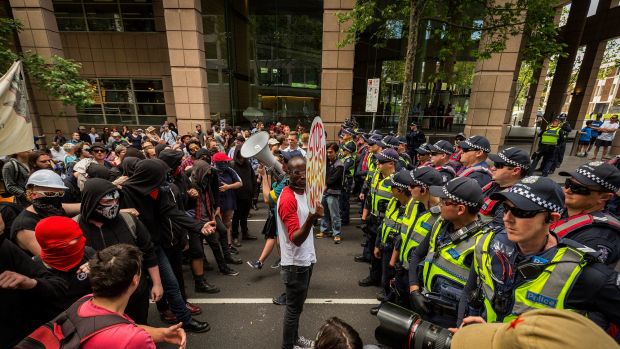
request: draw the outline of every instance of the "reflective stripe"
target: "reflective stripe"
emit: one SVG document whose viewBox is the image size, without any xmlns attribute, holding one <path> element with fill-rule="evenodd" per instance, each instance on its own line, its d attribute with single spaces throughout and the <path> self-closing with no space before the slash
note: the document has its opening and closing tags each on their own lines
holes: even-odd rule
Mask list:
<svg viewBox="0 0 620 349">
<path fill-rule="evenodd" d="M 560 128 L 559 126 L 557 127 L 550 127 L 542 134 L 541 141 L 542 144 L 553 145 L 557 145 L 559 140 L 560 132 Z"/>
<path fill-rule="evenodd" d="M 437 254 L 438 257 L 433 259 L 433 253 L 429 253 L 424 260 L 432 264 L 433 267 L 437 267 L 449 274 L 465 282 L 467 281 L 469 273 L 469 269 L 462 268 L 443 258 L 442 254 Z"/>
</svg>

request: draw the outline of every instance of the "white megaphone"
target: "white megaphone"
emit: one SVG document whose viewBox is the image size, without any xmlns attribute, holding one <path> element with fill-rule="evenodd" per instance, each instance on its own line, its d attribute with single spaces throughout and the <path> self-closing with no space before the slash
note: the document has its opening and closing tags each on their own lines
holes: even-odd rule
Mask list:
<svg viewBox="0 0 620 349">
<path fill-rule="evenodd" d="M 281 163 L 277 161 L 277 160 L 271 152 L 268 142 L 270 137 L 269 133 L 264 130 L 253 135 L 247 140 L 244 143 L 241 149 L 241 155 L 245 158 L 249 158 L 254 157 L 266 167 L 275 169 L 280 174 L 284 174 Z"/>
</svg>

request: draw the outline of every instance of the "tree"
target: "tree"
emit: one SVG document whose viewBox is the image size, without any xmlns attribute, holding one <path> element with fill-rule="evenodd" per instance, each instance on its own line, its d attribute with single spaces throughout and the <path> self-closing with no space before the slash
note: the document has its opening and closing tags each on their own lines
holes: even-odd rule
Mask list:
<svg viewBox="0 0 620 349">
<path fill-rule="evenodd" d="M 418 28 L 428 22 L 433 23 L 431 35 L 442 41 L 438 57 L 440 62 L 454 63 L 455 54 L 471 47 L 471 40 L 479 41 L 479 45 L 473 45 L 476 49 L 469 53 L 476 59 L 488 59 L 492 54 L 505 50 L 507 40 L 514 35 L 523 34 L 526 44 L 522 51 L 523 60 L 529 63 L 534 70 L 541 65 L 544 58 L 562 51 L 564 45 L 556 42 L 558 31 L 553 22 L 557 0 L 514 0 L 510 2 L 495 0 L 395 0 L 388 2 L 374 0 L 359 0 L 351 11 L 337 14 L 340 23 L 350 22 L 344 38 L 338 45 L 342 46 L 358 42 L 362 33 L 368 33 L 377 45 L 383 45 L 390 36 L 394 22 L 406 23 L 408 36 L 403 80 L 402 103 L 400 111 L 398 133 L 402 135 L 406 132 L 406 125 L 411 103 L 410 97 L 413 80 L 413 69 L 415 62 L 415 54 L 418 48 Z M 436 79 L 443 78 L 439 74 Z"/>
<path fill-rule="evenodd" d="M 6 18 L 0 18 L 0 75 L 6 72 L 15 61 L 19 60 L 23 62 L 25 72 L 35 85 L 48 93 L 54 98 L 60 100 L 66 105 L 73 105 L 77 107 L 85 107 L 94 103 L 95 90 L 88 82 L 79 76 L 81 65 L 71 60 L 54 55 L 48 60 L 37 54 L 29 51 L 25 52 L 16 52 L 12 49 L 13 37 L 24 28 L 18 20 Z"/>
</svg>

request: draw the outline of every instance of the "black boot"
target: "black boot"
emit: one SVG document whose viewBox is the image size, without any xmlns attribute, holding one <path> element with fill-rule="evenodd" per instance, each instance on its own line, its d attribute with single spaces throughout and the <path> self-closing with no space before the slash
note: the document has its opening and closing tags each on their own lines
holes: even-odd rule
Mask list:
<svg viewBox="0 0 620 349">
<path fill-rule="evenodd" d="M 214 285 L 212 285 L 207 282 L 202 277 L 200 278 L 196 278 L 195 281 L 195 292 L 202 293 L 207 293 L 212 294 L 221 292 L 220 291 L 220 289 Z"/>
</svg>

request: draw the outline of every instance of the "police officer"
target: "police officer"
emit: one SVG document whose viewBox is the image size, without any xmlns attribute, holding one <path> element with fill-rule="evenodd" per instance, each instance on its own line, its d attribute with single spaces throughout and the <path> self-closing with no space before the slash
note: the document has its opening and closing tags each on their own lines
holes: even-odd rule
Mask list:
<svg viewBox="0 0 620 349">
<path fill-rule="evenodd" d="M 418 201 L 413 199 L 408 184 L 413 182 L 412 178 L 407 169 L 403 169 L 386 180 L 386 185 L 391 186 L 392 197 L 388 203 L 380 234 L 378 234 L 374 252 L 376 257 L 382 259 L 382 276 L 381 285 L 383 289 L 377 298 L 382 301 L 393 300 L 397 297 L 390 289 L 390 285 L 391 281 L 395 275 L 394 250 L 394 242 L 402 233 L 406 233 L 413 224 L 423 210 L 420 210 L 420 205 Z M 375 315 L 379 308 L 378 306 L 370 310 Z M 425 236 L 421 236 L 417 238 L 420 242 Z"/>
<path fill-rule="evenodd" d="M 431 166 L 430 160 L 431 154 L 430 144 L 428 143 L 423 143 L 421 146 L 416 149 L 416 154 L 417 152 L 416 159 L 416 166 L 420 167 L 421 166 Z"/>
<path fill-rule="evenodd" d="M 595 261 L 597 252 L 569 239 L 562 240 L 550 230 L 550 225 L 560 218 L 564 203 L 562 189 L 554 182 L 546 177 L 530 176 L 523 179 L 508 190 L 493 194 L 492 199 L 501 200 L 505 210 L 504 219 L 505 230 L 497 233 L 491 231 L 478 237 L 475 248 L 473 266 L 459 308 L 459 320 L 467 313 L 479 314 L 486 322 L 509 322 L 528 310 L 545 308 L 570 309 L 591 312 L 599 312 L 615 323 L 620 322 L 620 291 L 618 284 L 618 274 L 606 266 Z"/>
<path fill-rule="evenodd" d="M 560 123 L 560 136 L 558 146 L 555 157 L 554 162 L 554 166 L 550 173 L 552 173 L 558 168 L 560 167 L 563 161 L 566 148 L 566 144 L 568 136 L 572 129 L 567 121 L 566 122 L 567 117 L 566 113 L 561 113 L 558 118 Z"/>
<path fill-rule="evenodd" d="M 374 285 L 379 286 L 380 284 L 382 271 L 381 266 L 381 261 L 375 252 L 376 243 L 378 234 L 383 222 L 389 201 L 392 197 L 392 192 L 387 180 L 395 171 L 396 163 L 399 161 L 398 154 L 394 149 L 389 148 L 381 151 L 376 157 L 378 169 L 375 173 L 371 182 L 370 197 L 371 202 L 370 209 L 370 220 L 367 231 L 368 238 L 366 248 L 374 252 L 370 258 L 371 266 L 369 276 L 359 281 L 359 286 L 366 287 Z"/>
<path fill-rule="evenodd" d="M 463 177 L 458 177 L 441 186 L 430 186 L 430 195 L 441 198 L 441 216 L 433 225 L 430 233 L 414 251 L 409 262 L 410 267 L 423 262 L 422 280 L 418 278 L 417 273 L 410 273 L 410 299 L 416 311 L 426 314 L 427 320 L 443 327 L 454 327 L 457 319 L 457 306 L 469 274 L 469 270 L 473 260 L 473 252 L 476 236 L 482 234 L 485 228 L 478 218 L 478 214 L 483 198 L 481 188 L 474 179 Z"/>
<path fill-rule="evenodd" d="M 430 167 L 421 167 L 410 171 L 402 170 L 393 177 L 392 183 L 393 194 L 395 187 L 402 189 L 406 186 L 411 198 L 411 202 L 415 202 L 417 206 L 417 216 L 410 215 L 406 217 L 401 224 L 401 229 L 395 239 L 390 265 L 396 269 L 394 287 L 396 291 L 396 302 L 402 306 L 412 309 L 409 303 L 409 273 L 412 269 L 415 273 L 416 267 L 410 268 L 408 262 L 411 254 L 427 235 L 440 213 L 439 198 L 431 197 L 429 191 L 430 186 L 443 184 L 441 176 L 438 171 Z"/>
<path fill-rule="evenodd" d="M 417 153 L 416 151 L 421 145 L 426 142 L 426 137 L 423 132 L 423 131 L 418 129 L 417 125 L 415 123 L 411 123 L 410 128 L 406 136 L 408 153 L 409 153 L 411 159 L 415 161 Z"/>
<path fill-rule="evenodd" d="M 555 160 L 556 152 L 561 141 L 561 133 L 560 121 L 558 117 L 555 117 L 545 131 L 541 131 L 539 146 L 539 156 L 542 157 L 542 176 L 545 177 L 552 173 L 555 167 Z"/>
<path fill-rule="evenodd" d="M 618 217 L 605 209 L 606 205 L 615 197 L 620 188 L 620 171 L 611 164 L 595 161 L 583 165 L 573 171 L 559 173 L 560 175 L 570 177 L 565 180 L 563 191 L 565 196 L 566 210 L 561 219 L 551 226 L 552 231 L 561 238 L 569 238 L 600 252 L 599 261 L 605 264 L 615 265 L 620 258 L 620 221 Z"/>
<path fill-rule="evenodd" d="M 457 176 L 464 177 L 468 177 L 474 179 L 479 183 L 480 187 L 483 187 L 491 181 L 492 175 L 486 160 L 490 151 L 490 144 L 487 138 L 480 136 L 472 136 L 459 143 L 462 153 L 459 160 L 463 167 L 457 172 Z"/>
<path fill-rule="evenodd" d="M 402 165 L 402 168 L 405 168 L 409 170 L 413 169 L 413 163 L 412 159 L 408 153 L 407 150 L 407 140 L 405 136 L 400 136 L 395 138 L 398 140 L 398 145 L 397 152 L 399 153 L 400 161 Z"/>
<path fill-rule="evenodd" d="M 453 167 L 449 165 L 450 157 L 454 153 L 454 148 L 450 142 L 443 140 L 439 140 L 434 144 L 430 145 L 431 153 L 431 157 L 430 161 L 433 167 L 438 170 L 441 174 L 443 179 L 443 183 L 446 183 L 450 180 L 456 177 L 456 172 Z"/>
<path fill-rule="evenodd" d="M 348 225 L 350 221 L 350 207 L 349 200 L 352 190 L 355 172 L 355 159 L 353 155 L 356 151 L 355 142 L 349 142 L 341 145 L 341 155 L 340 160 L 343 164 L 344 168 L 343 185 L 343 191 L 341 194 L 339 203 L 341 214 L 341 225 Z"/>
<path fill-rule="evenodd" d="M 376 155 L 382 150 L 380 143 L 379 143 L 382 138 L 382 135 L 370 135 L 363 138 L 368 144 L 368 151 L 361 164 L 359 172 L 363 174 L 364 178 L 359 198 L 362 203 L 362 210 L 361 225 L 363 230 L 367 225 L 367 221 L 370 211 L 370 196 L 368 195 L 370 190 L 370 183 L 377 169 Z M 371 250 L 366 253 L 361 257 L 354 258 L 359 262 L 370 261 Z"/>
<path fill-rule="evenodd" d="M 497 200 L 491 200 L 490 195 L 509 188 L 527 175 L 531 163 L 529 155 L 526 151 L 515 147 L 509 147 L 496 154 L 489 154 L 489 158 L 495 163 L 491 167 L 492 177 L 492 181 L 484 187 L 482 189 L 485 197 L 483 205 L 480 211 L 483 220 L 488 221 L 492 221 L 491 225 L 499 230 L 503 225 L 503 209 Z"/>
</svg>

